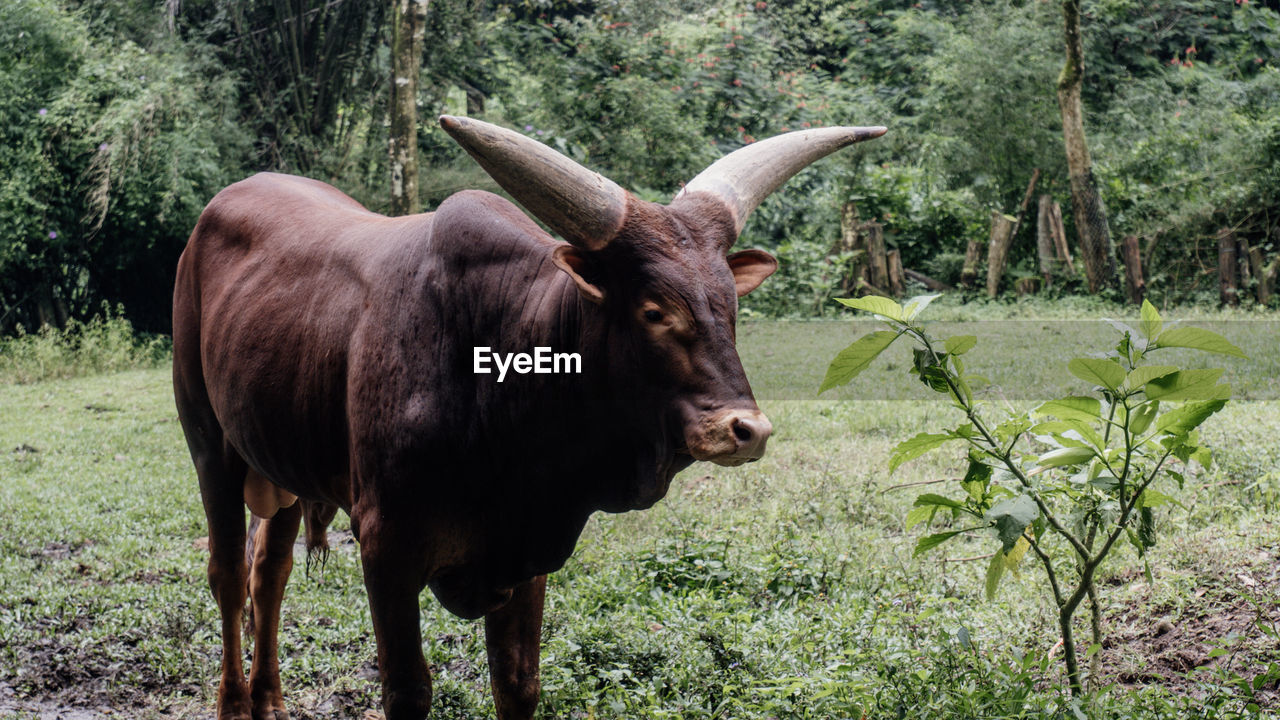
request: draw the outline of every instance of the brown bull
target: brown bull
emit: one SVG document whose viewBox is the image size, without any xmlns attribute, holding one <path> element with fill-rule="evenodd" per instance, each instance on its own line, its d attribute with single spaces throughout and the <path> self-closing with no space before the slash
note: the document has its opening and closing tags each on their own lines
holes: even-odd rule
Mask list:
<svg viewBox="0 0 1280 720">
<path fill-rule="evenodd" d="M 223 646 L 219 720 L 285 720 L 275 647 L 279 610 L 304 504 L 344 508 L 357 541 L 370 602 L 387 720 L 417 720 L 428 715 L 432 686 L 420 643 L 418 596 L 428 585 L 445 608 L 465 618 L 484 617 L 492 686 L 500 719 L 531 718 L 537 701 L 539 641 L 545 574 L 563 566 L 591 512 L 648 508 L 665 494 L 674 475 L 697 459 L 731 466 L 761 458 L 772 427 L 755 403 L 734 346 L 737 302 L 776 269 L 774 258 L 758 249 L 725 255 L 758 202 L 805 165 L 845 145 L 884 133 L 883 128 L 829 128 L 788 134 L 736 150 L 693 179 L 669 206 L 646 202 L 531 139 L 479 121 L 442 116 L 440 123 L 523 206 L 570 242 L 557 241 L 501 196 L 467 190 L 448 198 L 435 212 L 400 218 L 377 216 L 328 184 L 266 173 L 227 187 L 204 210 L 179 263 L 174 304 L 174 380 L 178 410 L 198 475 L 210 536 L 209 582 L 221 613 Z M 478 347 L 500 356 L 539 349 L 580 356 L 580 373 L 476 373 Z M 248 594 L 253 602 L 256 650 L 247 683 L 243 674 L 240 617 Z M 245 505 L 263 520 L 250 563 L 246 561 Z"/>
</svg>

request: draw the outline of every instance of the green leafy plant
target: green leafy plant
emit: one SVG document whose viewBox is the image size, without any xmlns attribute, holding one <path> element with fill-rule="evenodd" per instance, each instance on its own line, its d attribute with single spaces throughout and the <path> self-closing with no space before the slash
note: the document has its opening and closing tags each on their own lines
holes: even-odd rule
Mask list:
<svg viewBox="0 0 1280 720">
<path fill-rule="evenodd" d="M 974 387 L 986 380 L 966 372 L 963 356 L 977 344 L 973 335 L 932 338 L 916 319 L 937 295 L 917 297 L 903 305 L 880 296 L 838 300 L 845 305 L 874 314 L 887 328 L 867 334 L 839 353 L 831 363 L 819 392 L 850 382 L 899 337 L 914 341 L 910 371 L 931 389 L 948 397 L 965 421 L 943 432 L 923 432 L 896 445 L 888 462 L 891 469 L 951 442 L 964 444 L 968 465 L 957 496 L 929 493 L 919 495 L 906 519 L 908 528 L 921 524 L 934 531 L 919 539 L 914 554 L 921 555 L 960 535 L 987 534 L 995 544 L 986 575 L 986 595 L 993 598 L 1005 573 L 1016 570 L 1028 550 L 1040 560 L 1056 606 L 1067 677 L 1074 696 L 1083 692 L 1072 618 L 1086 597 L 1090 600 L 1092 641 L 1085 655 L 1093 660 L 1095 677 L 1102 635 L 1096 573 L 1121 538 L 1129 541 L 1143 558 L 1157 540 L 1155 509 L 1175 501 L 1189 465 L 1209 466 L 1211 452 L 1200 444 L 1197 427 L 1226 404 L 1232 389 L 1219 381 L 1222 369 L 1190 369 L 1147 363 L 1150 355 L 1169 348 L 1187 348 L 1244 358 L 1242 351 L 1217 333 L 1190 327 L 1167 327 L 1154 306 L 1144 302 L 1137 328 L 1111 320 L 1122 336 L 1114 348 L 1100 356 L 1073 358 L 1065 370 L 1093 386 L 1092 395 L 1074 395 L 1044 402 L 1030 411 L 1006 411 L 994 421 L 984 416 L 993 412 L 975 399 Z"/>
</svg>

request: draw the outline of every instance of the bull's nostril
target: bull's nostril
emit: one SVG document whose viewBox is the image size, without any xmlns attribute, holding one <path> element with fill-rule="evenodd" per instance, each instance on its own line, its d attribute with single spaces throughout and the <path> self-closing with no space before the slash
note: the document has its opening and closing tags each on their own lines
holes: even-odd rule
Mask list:
<svg viewBox="0 0 1280 720">
<path fill-rule="evenodd" d="M 734 424 L 733 431 L 736 438 L 743 443 L 747 443 L 751 441 L 753 437 L 753 434 L 750 428 L 744 423 L 740 421 L 735 421 Z"/>
</svg>

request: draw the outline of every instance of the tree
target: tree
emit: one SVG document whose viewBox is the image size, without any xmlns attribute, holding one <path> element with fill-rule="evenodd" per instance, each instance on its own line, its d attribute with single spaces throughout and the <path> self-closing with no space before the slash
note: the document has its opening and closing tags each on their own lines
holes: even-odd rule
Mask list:
<svg viewBox="0 0 1280 720">
<path fill-rule="evenodd" d="M 417 92 L 429 0 L 397 0 L 392 20 L 391 128 L 389 142 L 391 181 L 391 215 L 417 214 L 421 208 L 418 191 Z"/>
<path fill-rule="evenodd" d="M 1116 272 L 1114 244 L 1110 234 L 1105 208 L 1097 188 L 1084 132 L 1081 93 L 1084 72 L 1083 49 L 1080 21 L 1080 0 L 1063 0 L 1065 55 L 1065 63 L 1058 81 L 1058 98 L 1062 117 L 1073 212 L 1090 292 L 1115 285 Z"/>
</svg>

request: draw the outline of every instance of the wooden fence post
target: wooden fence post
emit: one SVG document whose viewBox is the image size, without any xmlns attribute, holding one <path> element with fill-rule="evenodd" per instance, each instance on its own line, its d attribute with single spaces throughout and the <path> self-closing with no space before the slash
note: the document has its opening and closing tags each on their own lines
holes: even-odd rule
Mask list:
<svg viewBox="0 0 1280 720">
<path fill-rule="evenodd" d="M 1068 247 L 1061 212 L 1061 205 L 1055 201 L 1050 208 L 1050 221 L 1056 250 L 1059 260 L 1065 263 L 1069 274 L 1074 277 L 1076 273 L 1070 251 Z"/>
<path fill-rule="evenodd" d="M 886 253 L 888 276 L 888 286 L 891 294 L 897 297 L 901 297 L 905 291 L 905 276 L 899 249 L 893 249 Z"/>
<path fill-rule="evenodd" d="M 1235 239 L 1232 232 L 1229 228 L 1223 228 L 1218 232 L 1220 300 L 1222 304 L 1233 306 L 1238 305 L 1237 260 L 1237 251 Z"/>
<path fill-rule="evenodd" d="M 1015 219 L 994 210 L 991 217 L 991 229 L 988 254 L 987 294 L 993 298 L 998 294 L 1000 281 L 1004 272 L 1009 246 L 1011 242 Z"/>
<path fill-rule="evenodd" d="M 1123 237 L 1122 246 L 1122 253 L 1125 269 L 1125 284 L 1127 297 L 1132 304 L 1141 305 L 1145 296 L 1145 281 L 1143 276 L 1138 239 L 1134 234 Z"/>
<path fill-rule="evenodd" d="M 1257 301 L 1259 305 L 1267 306 L 1274 290 L 1275 272 L 1275 262 L 1269 267 L 1264 266 L 1261 247 L 1251 247 L 1248 252 L 1252 268 L 1257 281 Z"/>
<path fill-rule="evenodd" d="M 1057 267 L 1058 258 L 1056 257 L 1051 216 L 1052 199 L 1049 194 L 1040 195 L 1039 201 L 1036 236 L 1037 242 L 1037 255 L 1040 274 L 1043 280 L 1043 287 L 1047 288 L 1051 286 L 1052 277 Z"/>
<path fill-rule="evenodd" d="M 967 245 L 964 261 L 960 278 L 960 282 L 963 287 L 971 289 L 975 286 L 978 275 L 979 265 L 985 244 L 982 240 L 970 239 Z"/>
<path fill-rule="evenodd" d="M 855 295 L 866 272 L 866 254 L 859 228 L 857 208 L 854 202 L 846 202 L 841 209 L 841 236 L 831 254 L 853 253 L 846 271 L 840 279 L 840 290 L 843 296 L 851 298 Z"/>
<path fill-rule="evenodd" d="M 865 246 L 868 254 L 869 282 L 874 287 L 883 291 L 888 288 L 888 269 L 883 234 L 883 226 L 877 222 L 871 221 L 862 224 L 860 234 L 865 238 Z"/>
</svg>

